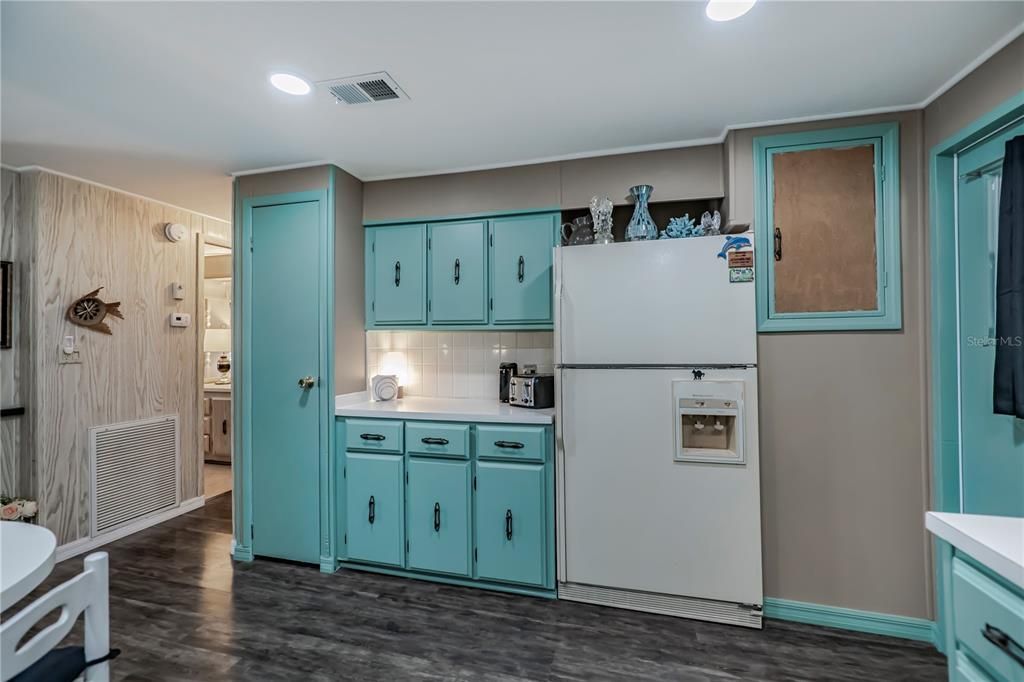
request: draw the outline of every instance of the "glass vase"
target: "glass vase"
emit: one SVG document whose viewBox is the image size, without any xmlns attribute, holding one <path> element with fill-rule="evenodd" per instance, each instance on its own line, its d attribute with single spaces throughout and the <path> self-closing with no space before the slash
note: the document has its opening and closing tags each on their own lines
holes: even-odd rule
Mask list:
<svg viewBox="0 0 1024 682">
<path fill-rule="evenodd" d="M 649 240 L 658 239 L 658 230 L 650 214 L 648 207 L 650 196 L 653 191 L 653 187 L 649 185 L 639 185 L 630 188 L 630 192 L 635 201 L 635 209 L 632 217 L 626 229 L 625 237 L 627 241 Z"/>
</svg>

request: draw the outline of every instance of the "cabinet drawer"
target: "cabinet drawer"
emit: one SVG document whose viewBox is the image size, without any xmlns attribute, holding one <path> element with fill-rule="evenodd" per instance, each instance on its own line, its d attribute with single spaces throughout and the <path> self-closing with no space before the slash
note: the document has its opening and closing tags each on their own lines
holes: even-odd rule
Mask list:
<svg viewBox="0 0 1024 682">
<path fill-rule="evenodd" d="M 964 652 L 957 650 L 952 666 L 953 672 L 950 678 L 956 682 L 991 682 L 992 678 L 974 664 Z"/>
<path fill-rule="evenodd" d="M 489 459 L 501 459 L 517 461 L 544 461 L 546 452 L 545 443 L 545 431 L 542 427 L 494 426 L 478 426 L 478 454 L 480 458 Z"/>
<path fill-rule="evenodd" d="M 346 423 L 346 448 L 350 450 L 356 450 L 398 453 L 403 453 L 403 421 L 348 419 Z"/>
<path fill-rule="evenodd" d="M 416 454 L 468 458 L 470 451 L 470 425 L 423 422 L 408 422 L 406 426 L 406 451 L 411 454 Z"/>
<path fill-rule="evenodd" d="M 953 560 L 953 602 L 956 637 L 960 646 L 968 651 L 972 657 L 983 663 L 995 673 L 998 679 L 1016 682 L 1024 682 L 1024 665 L 1015 660 L 1014 656 L 1024 656 L 1024 599 L 956 556 Z"/>
</svg>

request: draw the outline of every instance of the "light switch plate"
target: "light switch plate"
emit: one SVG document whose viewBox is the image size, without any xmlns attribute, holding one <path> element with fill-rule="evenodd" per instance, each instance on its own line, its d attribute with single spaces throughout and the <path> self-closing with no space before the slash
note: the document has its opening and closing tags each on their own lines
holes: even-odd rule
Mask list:
<svg viewBox="0 0 1024 682">
<path fill-rule="evenodd" d="M 63 349 L 58 349 L 58 364 L 62 365 L 75 364 L 82 364 L 81 352 L 77 350 L 74 351 L 69 354 L 65 353 Z"/>
<path fill-rule="evenodd" d="M 191 315 L 188 313 L 172 313 L 169 318 L 170 326 L 184 328 L 190 326 L 191 322 Z"/>
</svg>

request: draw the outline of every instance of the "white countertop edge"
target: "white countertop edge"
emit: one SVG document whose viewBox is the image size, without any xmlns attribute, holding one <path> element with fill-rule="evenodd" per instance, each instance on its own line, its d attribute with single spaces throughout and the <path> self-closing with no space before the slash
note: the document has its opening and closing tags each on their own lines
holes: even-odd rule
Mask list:
<svg viewBox="0 0 1024 682">
<path fill-rule="evenodd" d="M 949 543 L 1019 588 L 1024 589 L 1024 518 L 937 512 L 926 512 L 926 530 Z"/>
<path fill-rule="evenodd" d="M 412 397 L 380 402 L 369 401 L 365 392 L 358 394 L 350 394 L 336 397 L 336 416 L 372 418 L 493 423 L 551 425 L 554 421 L 554 409 L 531 409 L 512 407 L 493 399 L 432 398 Z"/>
</svg>

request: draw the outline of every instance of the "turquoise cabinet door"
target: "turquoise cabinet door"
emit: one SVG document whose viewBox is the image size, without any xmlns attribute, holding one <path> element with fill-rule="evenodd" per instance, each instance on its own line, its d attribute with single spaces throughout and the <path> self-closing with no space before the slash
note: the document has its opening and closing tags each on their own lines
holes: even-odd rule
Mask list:
<svg viewBox="0 0 1024 682">
<path fill-rule="evenodd" d="M 426 323 L 426 235 L 427 229 L 425 225 L 402 226 L 369 228 L 367 232 L 367 245 L 370 251 L 368 260 L 373 272 L 372 286 L 373 290 L 370 296 L 370 314 L 377 325 L 413 325 Z"/>
<path fill-rule="evenodd" d="M 491 222 L 493 241 L 491 252 L 491 293 L 493 303 L 492 320 L 495 324 L 543 323 L 552 321 L 552 252 L 555 242 L 556 218 L 547 214 L 496 219 Z"/>
<path fill-rule="evenodd" d="M 392 455 L 346 452 L 346 500 L 345 504 L 348 556 L 350 560 L 397 566 L 404 566 L 403 459 L 402 455 Z"/>
<path fill-rule="evenodd" d="M 298 378 L 321 376 L 319 361 L 320 320 L 318 306 L 319 288 L 317 262 L 320 251 L 321 209 L 319 200 L 253 207 L 248 214 L 252 238 L 251 269 L 250 369 L 251 375 L 251 469 L 253 552 L 258 555 L 314 563 L 319 561 L 319 506 L 320 391 L 328 389 L 319 383 L 308 389 L 298 387 Z M 289 512 L 280 513 L 285 500 Z"/>
<path fill-rule="evenodd" d="M 477 573 L 481 579 L 543 586 L 545 580 L 545 520 L 544 466 L 489 462 L 478 462 L 477 469 L 476 511 Z"/>
<path fill-rule="evenodd" d="M 407 508 L 408 568 L 466 576 L 470 574 L 471 515 L 470 510 L 471 484 L 470 463 L 410 458 L 408 465 Z"/>
<path fill-rule="evenodd" d="M 447 324 L 487 323 L 487 290 L 485 273 L 487 264 L 486 235 L 486 223 L 482 221 L 434 224 L 429 227 L 430 275 L 430 319 L 432 323 Z"/>
</svg>

